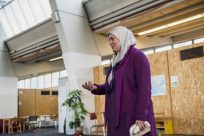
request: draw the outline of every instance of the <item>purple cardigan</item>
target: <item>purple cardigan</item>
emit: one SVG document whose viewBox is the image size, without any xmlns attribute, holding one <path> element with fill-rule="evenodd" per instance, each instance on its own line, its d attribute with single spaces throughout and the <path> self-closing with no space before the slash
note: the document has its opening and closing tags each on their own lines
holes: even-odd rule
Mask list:
<svg viewBox="0 0 204 136">
<path fill-rule="evenodd" d="M 151 99 L 151 80 L 150 67 L 149 62 L 144 54 L 139 50 L 131 46 L 123 59 L 117 64 L 117 68 L 115 69 L 114 80 L 114 91 L 116 91 L 116 123 L 115 121 L 116 128 L 119 124 L 120 119 L 120 115 L 124 113 L 126 116 L 126 121 L 128 129 L 136 120 L 142 120 L 147 121 L 150 123 L 151 127 L 151 134 L 149 135 L 153 136 L 156 135 L 156 129 L 153 109 L 153 105 Z M 98 95 L 106 95 L 105 112 L 105 117 L 106 121 L 108 120 L 107 116 L 108 112 L 109 96 L 108 92 L 108 88 L 109 86 L 107 82 L 107 78 L 110 73 L 110 69 L 106 77 L 106 81 L 105 84 L 99 85 L 97 85 L 98 89 L 97 90 L 93 90 L 92 93 Z"/>
</svg>

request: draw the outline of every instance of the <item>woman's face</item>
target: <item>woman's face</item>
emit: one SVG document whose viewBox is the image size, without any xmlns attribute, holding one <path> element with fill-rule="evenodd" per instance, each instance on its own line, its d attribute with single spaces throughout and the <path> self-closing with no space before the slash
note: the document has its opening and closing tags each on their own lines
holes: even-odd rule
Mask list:
<svg viewBox="0 0 204 136">
<path fill-rule="evenodd" d="M 116 54 L 120 51 L 121 47 L 121 45 L 120 41 L 117 37 L 112 34 L 110 34 L 108 35 L 109 43 L 114 53 Z"/>
</svg>

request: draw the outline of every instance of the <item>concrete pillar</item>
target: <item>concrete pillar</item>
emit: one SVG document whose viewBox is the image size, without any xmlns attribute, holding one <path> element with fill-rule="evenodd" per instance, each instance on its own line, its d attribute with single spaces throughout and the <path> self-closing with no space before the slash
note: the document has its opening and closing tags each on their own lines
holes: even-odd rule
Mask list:
<svg viewBox="0 0 204 136">
<path fill-rule="evenodd" d="M 14 72 L 9 55 L 8 51 L 4 44 L 4 41 L 6 37 L 3 29 L 0 22 L 0 118 L 4 118 L 15 117 L 17 116 L 17 104 L 18 106 L 17 97 L 17 79 Z"/>
<path fill-rule="evenodd" d="M 86 17 L 83 10 L 82 4 L 82 0 L 50 0 L 51 7 L 53 12 L 53 20 L 55 20 L 55 24 L 60 42 L 63 54 L 63 58 L 65 66 L 68 72 L 68 80 L 67 93 L 73 89 L 81 89 L 83 90 L 82 97 L 82 101 L 84 102 L 86 109 L 90 112 L 95 111 L 94 96 L 89 92 L 83 89 L 82 89 L 81 84 L 85 81 L 89 81 L 89 80 L 93 81 L 93 67 L 100 64 L 101 58 L 96 47 L 96 43 L 93 32 L 91 31 Z M 82 124 L 84 127 L 84 134 L 88 134 L 90 126 L 90 120 L 87 114 L 86 122 Z M 66 117 L 67 127 L 71 119 L 69 115 L 71 115 L 70 111 L 67 111 L 67 119 Z M 73 134 L 73 130 L 67 128 L 67 134 Z"/>
</svg>

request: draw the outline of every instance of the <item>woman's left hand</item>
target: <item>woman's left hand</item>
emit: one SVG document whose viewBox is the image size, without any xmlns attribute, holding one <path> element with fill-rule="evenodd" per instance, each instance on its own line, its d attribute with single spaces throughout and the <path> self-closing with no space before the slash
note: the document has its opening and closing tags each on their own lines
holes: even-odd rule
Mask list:
<svg viewBox="0 0 204 136">
<path fill-rule="evenodd" d="M 136 120 L 135 123 L 135 124 L 139 126 L 139 127 L 142 132 L 145 128 L 145 121 L 140 120 Z"/>
</svg>

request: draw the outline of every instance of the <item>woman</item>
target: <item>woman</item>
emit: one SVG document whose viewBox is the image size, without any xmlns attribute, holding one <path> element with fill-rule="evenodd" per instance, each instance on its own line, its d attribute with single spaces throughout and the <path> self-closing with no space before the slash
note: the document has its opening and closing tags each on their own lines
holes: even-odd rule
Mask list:
<svg viewBox="0 0 204 136">
<path fill-rule="evenodd" d="M 82 87 L 91 91 L 91 93 L 98 95 L 106 95 L 105 112 L 105 117 L 107 125 L 107 130 L 108 136 L 129 136 L 129 129 L 134 123 L 139 126 L 140 130 L 144 130 L 145 126 L 145 121 L 148 121 L 151 126 L 151 131 L 145 135 L 148 136 L 156 136 L 156 130 L 152 103 L 151 98 L 151 87 L 150 68 L 149 63 L 145 55 L 139 50 L 134 47 L 136 43 L 135 37 L 131 31 L 124 27 L 119 26 L 112 29 L 108 34 L 109 43 L 114 53 L 111 63 L 110 69 L 107 75 L 105 84 L 100 85 L 94 84 L 93 85 L 91 81 L 83 83 Z"/>
</svg>

